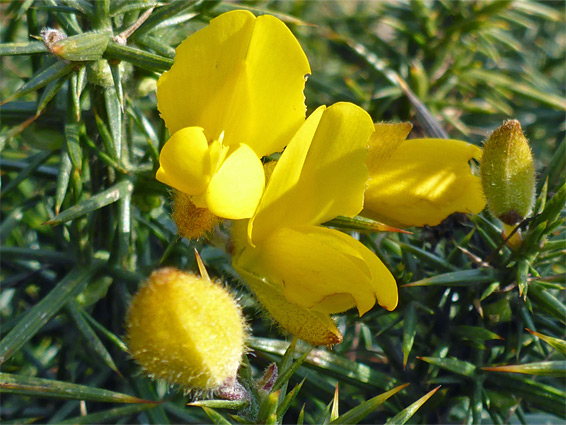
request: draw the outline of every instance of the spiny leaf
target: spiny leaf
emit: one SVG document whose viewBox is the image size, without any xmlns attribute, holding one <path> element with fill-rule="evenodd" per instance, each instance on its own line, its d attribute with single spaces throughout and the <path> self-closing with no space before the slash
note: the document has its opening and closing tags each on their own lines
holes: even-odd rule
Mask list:
<svg viewBox="0 0 566 425">
<path fill-rule="evenodd" d="M 48 250 L 27 248 L 24 247 L 0 246 L 0 253 L 3 259 L 17 260 L 22 261 L 37 261 L 43 264 L 70 265 L 75 264 L 75 259 L 67 254 L 60 252 Z"/>
<path fill-rule="evenodd" d="M 516 397 L 521 397 L 534 406 L 540 409 L 554 414 L 562 418 L 566 418 L 566 413 L 563 408 L 566 392 L 560 388 L 532 380 L 522 376 L 518 377 L 512 375 L 500 374 L 492 374 L 490 379 L 486 382 L 489 386 L 505 393 L 512 394 Z"/>
<path fill-rule="evenodd" d="M 0 342 L 0 365 L 7 360 L 28 341 L 60 310 L 63 305 L 79 293 L 86 284 L 89 279 L 98 269 L 102 264 L 97 262 L 87 267 L 83 266 L 78 266 L 74 269 L 52 290 L 46 296 L 23 315 L 16 325 Z"/>
<path fill-rule="evenodd" d="M 404 287 L 431 286 L 467 286 L 471 284 L 489 283 L 498 279 L 497 271 L 493 269 L 484 268 L 482 269 L 464 270 L 442 274 L 400 286 Z"/>
<path fill-rule="evenodd" d="M 114 150 L 113 156 L 119 160 L 122 154 L 122 108 L 115 87 L 111 86 L 104 90 L 104 97 L 107 114 L 107 119 L 112 137 Z"/>
<path fill-rule="evenodd" d="M 391 232 L 412 234 L 412 232 L 390 226 L 361 216 L 351 217 L 338 216 L 332 220 L 322 224 L 325 226 L 337 227 L 342 229 L 363 232 Z"/>
<path fill-rule="evenodd" d="M 323 370 L 328 374 L 336 376 L 345 381 L 358 385 L 363 384 L 382 389 L 386 388 L 392 384 L 394 385 L 398 382 L 390 376 L 371 368 L 364 364 L 350 361 L 341 356 L 333 354 L 321 349 L 313 349 L 306 359 L 307 363 Z M 249 341 L 249 346 L 254 349 L 274 354 L 283 355 L 289 344 L 286 342 L 262 338 L 252 337 Z"/>
<path fill-rule="evenodd" d="M 529 297 L 536 301 L 539 308 L 545 311 L 564 324 L 566 324 L 566 305 L 560 301 L 549 292 L 538 284 L 532 283 L 529 287 Z"/>
<path fill-rule="evenodd" d="M 404 384 L 395 388 L 380 395 L 374 397 L 366 401 L 360 405 L 350 410 L 331 422 L 331 424 L 357 424 L 374 411 L 389 398 L 409 385 L 410 384 Z"/>
<path fill-rule="evenodd" d="M 418 359 L 447 370 L 467 377 L 474 377 L 476 370 L 476 366 L 469 362 L 454 358 L 440 357 L 426 357 L 417 357 Z"/>
<path fill-rule="evenodd" d="M 42 41 L 34 41 L 30 42 L 1 43 L 0 44 L 0 56 L 19 55 L 27 55 L 31 54 L 44 53 L 48 52 L 48 49 Z"/>
<path fill-rule="evenodd" d="M 92 17 L 94 13 L 94 9 L 92 5 L 92 4 L 85 0 L 60 0 L 68 6 L 74 8 L 74 9 L 88 17 Z"/>
<path fill-rule="evenodd" d="M 428 399 L 433 396 L 440 387 L 442 386 L 438 386 L 432 390 L 412 404 L 400 412 L 392 418 L 387 420 L 386 425 L 403 425 L 409 421 L 409 420 Z"/>
<path fill-rule="evenodd" d="M 259 410 L 257 414 L 257 419 L 259 423 L 273 423 L 273 420 L 276 416 L 276 414 L 280 392 L 278 391 L 273 391 L 263 398 L 262 402 L 260 403 Z"/>
<path fill-rule="evenodd" d="M 457 267 L 456 267 L 444 259 L 440 257 L 422 249 L 413 245 L 403 243 L 399 241 L 399 245 L 402 249 L 411 253 L 424 262 L 431 264 L 435 266 L 439 266 L 443 269 L 453 271 L 457 270 Z"/>
<path fill-rule="evenodd" d="M 279 404 L 277 411 L 278 422 L 283 423 L 283 418 L 289 407 L 300 391 L 306 379 L 305 377 L 301 382 L 294 387 L 284 398 Z"/>
<path fill-rule="evenodd" d="M 187 404 L 187 406 L 202 407 L 206 407 L 214 409 L 224 409 L 241 410 L 245 408 L 250 403 L 246 400 L 216 400 L 198 400 Z"/>
<path fill-rule="evenodd" d="M 16 375 L 5 373 L 0 373 L 0 392 L 24 395 L 28 396 L 50 397 L 91 401 L 100 402 L 123 403 L 147 403 L 156 404 L 156 402 L 142 399 L 128 395 L 103 389 L 54 380 Z"/>
<path fill-rule="evenodd" d="M 104 362 L 107 366 L 121 376 L 122 376 L 110 354 L 91 327 L 90 325 L 81 313 L 80 308 L 75 301 L 67 303 L 67 309 L 69 312 L 78 329 L 87 341 L 88 344 L 92 349 Z"/>
<path fill-rule="evenodd" d="M 70 75 L 68 74 L 60 78 L 50 82 L 46 87 L 38 101 L 38 104 L 36 112 L 36 116 L 42 113 L 47 105 L 59 91 Z"/>
<path fill-rule="evenodd" d="M 230 422 L 223 416 L 219 413 L 212 409 L 205 406 L 202 406 L 202 408 L 213 423 L 217 425 L 230 425 Z"/>
<path fill-rule="evenodd" d="M 402 351 L 403 349 L 403 367 L 406 367 L 408 358 L 412 348 L 417 330 L 417 314 L 415 304 L 413 301 L 408 306 L 406 310 L 404 315 L 403 336 Z"/>
<path fill-rule="evenodd" d="M 82 216 L 115 202 L 132 192 L 133 188 L 133 184 L 129 180 L 125 180 L 118 183 L 108 189 L 93 196 L 89 199 L 83 201 L 67 209 L 52 219 L 44 223 L 44 225 L 48 225 L 55 226 Z"/>
<path fill-rule="evenodd" d="M 0 197 L 3 197 L 31 175 L 39 166 L 48 160 L 53 153 L 53 151 L 44 151 L 36 154 L 32 156 L 29 160 L 29 164 L 12 180 L 3 188 L 0 194 Z"/>
<path fill-rule="evenodd" d="M 202 1 L 189 0 L 191 1 L 178 1 L 167 4 L 155 9 L 151 15 L 138 30 L 139 34 L 143 34 L 149 32 L 162 28 L 167 21 L 176 17 L 181 13 L 202 3 Z"/>
<path fill-rule="evenodd" d="M 526 374 L 549 376 L 566 377 L 566 361 L 544 361 L 542 362 L 535 362 L 516 365 L 506 365 L 500 366 L 482 367 L 482 369 L 494 372 L 506 372 Z"/>
<path fill-rule="evenodd" d="M 331 403 L 331 408 L 329 420 L 332 421 L 336 420 L 339 416 L 339 386 L 340 385 L 336 384 L 335 391 L 333 399 Z"/>
<path fill-rule="evenodd" d="M 473 326 L 461 325 L 456 328 L 455 331 L 456 334 L 466 339 L 479 341 L 492 340 L 503 340 L 504 338 L 489 330 L 483 327 L 477 326 Z"/>
<path fill-rule="evenodd" d="M 527 331 L 541 339 L 556 349 L 563 354 L 566 355 L 566 341 L 561 339 L 552 337 L 544 334 L 527 329 Z"/>
<path fill-rule="evenodd" d="M 62 424 L 89 424 L 112 423 L 117 423 L 117 419 L 129 416 L 137 415 L 149 409 L 156 407 L 158 403 L 145 403 L 143 404 L 135 404 L 128 406 L 118 407 L 98 412 L 66 419 L 60 422 Z"/>
<path fill-rule="evenodd" d="M 135 48 L 119 44 L 115 42 L 111 41 L 108 45 L 104 55 L 108 59 L 122 60 L 130 62 L 136 66 L 152 71 L 160 72 L 167 71 L 172 66 L 174 62 L 172 59 L 154 54 Z"/>
<path fill-rule="evenodd" d="M 79 134 L 81 133 L 82 124 L 77 122 L 72 121 L 75 117 L 71 117 L 65 124 L 65 139 L 67 151 L 68 155 L 75 170 L 80 171 L 82 168 L 83 153 L 80 144 Z"/>
<path fill-rule="evenodd" d="M 38 74 L 35 75 L 17 90 L 14 94 L 1 103 L 3 104 L 16 99 L 19 97 L 37 90 L 45 86 L 51 82 L 68 74 L 74 70 L 77 65 L 67 62 L 58 60 Z"/>
<path fill-rule="evenodd" d="M 534 100 L 541 104 L 542 104 L 557 108 L 566 112 L 566 101 L 560 96 L 555 95 L 549 92 L 543 92 L 532 86 L 518 81 L 514 78 L 505 75 L 501 73 L 496 73 L 492 71 L 488 71 L 481 69 L 471 69 L 465 73 L 462 77 L 471 81 L 479 81 L 491 85 L 497 84 L 499 86 L 504 87 L 526 97 Z"/>
</svg>

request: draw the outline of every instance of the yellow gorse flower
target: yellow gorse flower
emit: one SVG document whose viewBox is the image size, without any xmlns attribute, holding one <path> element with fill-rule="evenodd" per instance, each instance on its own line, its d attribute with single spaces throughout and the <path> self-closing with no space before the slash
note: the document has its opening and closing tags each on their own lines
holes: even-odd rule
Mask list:
<svg viewBox="0 0 566 425">
<path fill-rule="evenodd" d="M 305 76 L 311 72 L 308 61 L 297 40 L 283 22 L 270 15 L 256 17 L 248 11 L 237 10 L 223 14 L 212 20 L 208 26 L 190 36 L 177 48 L 175 62 L 171 69 L 160 77 L 157 86 L 158 108 L 171 135 L 160 154 L 160 167 L 156 176 L 158 180 L 190 196 L 196 207 L 207 208 L 215 215 L 222 218 L 239 219 L 252 217 L 263 192 L 266 182 L 260 157 L 282 150 L 305 119 L 304 90 Z"/>
<path fill-rule="evenodd" d="M 365 195 L 364 208 L 361 215 L 392 225 L 403 227 L 437 225 L 449 215 L 456 212 L 467 213 L 480 213 L 485 207 L 485 201 L 482 190 L 480 178 L 473 173 L 470 164 L 471 160 L 480 161 L 482 152 L 479 147 L 463 141 L 448 139 L 411 139 L 405 140 L 412 126 L 406 123 L 396 124 L 375 123 L 375 131 L 371 138 L 367 162 L 370 178 Z"/>
<path fill-rule="evenodd" d="M 340 342 L 342 337 L 329 315 L 357 307 L 360 316 L 370 310 L 376 302 L 390 310 L 396 307 L 398 298 L 396 282 L 382 262 L 360 242 L 348 235 L 319 225 L 340 215 L 355 216 L 362 210 L 368 172 L 365 165 L 368 141 L 374 129 L 371 117 L 359 107 L 349 103 L 338 103 L 328 108 L 320 107 L 312 113 L 289 143 L 274 169 L 258 208 L 250 220 L 236 222 L 233 231 L 234 252 L 233 265 L 249 285 L 263 305 L 281 326 L 302 339 L 316 345 L 328 345 Z"/>
</svg>

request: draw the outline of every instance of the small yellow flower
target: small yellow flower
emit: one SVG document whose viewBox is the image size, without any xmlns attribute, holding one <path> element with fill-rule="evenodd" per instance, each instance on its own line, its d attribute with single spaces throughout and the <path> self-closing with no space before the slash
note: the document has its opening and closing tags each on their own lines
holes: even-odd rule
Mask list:
<svg viewBox="0 0 566 425">
<path fill-rule="evenodd" d="M 339 103 L 327 108 L 321 107 L 314 111 L 290 142 L 274 169 L 258 208 L 250 220 L 236 223 L 233 232 L 234 252 L 233 265 L 249 285 L 263 305 L 281 326 L 300 338 L 315 345 L 330 345 L 340 342 L 342 338 L 329 315 L 357 307 L 360 316 L 370 310 L 376 302 L 391 311 L 397 304 L 397 287 L 394 278 L 380 260 L 365 246 L 350 236 L 335 230 L 319 226 L 339 215 L 354 216 L 361 212 L 368 173 L 365 165 L 368 140 L 374 129 L 370 116 L 359 107 L 348 103 Z"/>
<path fill-rule="evenodd" d="M 404 227 L 429 225 L 436 226 L 449 215 L 456 212 L 467 213 L 479 213 L 486 207 L 479 177 L 473 174 L 470 161 L 480 161 L 482 149 L 466 142 L 448 139 L 411 139 L 405 140 L 412 126 L 406 123 L 396 124 L 375 123 L 375 131 L 371 138 L 367 164 L 370 176 L 368 187 L 365 193 L 365 204 L 361 215 L 395 226 Z"/>
<path fill-rule="evenodd" d="M 160 154 L 160 167 L 156 176 L 158 180 L 192 197 L 192 201 L 198 208 L 207 208 L 215 215 L 222 218 L 238 219 L 251 217 L 262 195 L 265 183 L 261 157 L 282 150 L 305 119 L 304 90 L 305 76 L 311 72 L 308 61 L 297 40 L 283 22 L 272 16 L 264 15 L 257 18 L 249 12 L 238 10 L 223 14 L 211 21 L 209 26 L 191 35 L 177 48 L 175 62 L 171 70 L 162 75 L 157 84 L 158 108 L 171 135 Z"/>
<path fill-rule="evenodd" d="M 127 317 L 127 330 L 130 353 L 151 377 L 182 386 L 186 389 L 213 390 L 225 384 L 234 382 L 243 355 L 246 333 L 241 309 L 229 292 L 221 286 L 207 279 L 171 268 L 165 268 L 153 272 L 148 280 L 139 290 L 132 300 Z"/>
</svg>

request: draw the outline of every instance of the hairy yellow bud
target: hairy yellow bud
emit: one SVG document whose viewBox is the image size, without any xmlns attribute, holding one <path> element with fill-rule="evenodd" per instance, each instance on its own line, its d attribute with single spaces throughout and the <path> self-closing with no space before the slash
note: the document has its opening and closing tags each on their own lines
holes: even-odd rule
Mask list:
<svg viewBox="0 0 566 425">
<path fill-rule="evenodd" d="M 179 235 L 189 239 L 197 239 L 214 229 L 214 228 L 221 220 L 208 209 L 197 207 L 191 200 L 190 196 L 175 189 L 174 194 L 174 201 L 172 218 L 176 223 Z"/>
<path fill-rule="evenodd" d="M 171 268 L 165 268 L 153 272 L 134 297 L 130 306 L 127 318 L 127 330 L 130 353 L 139 363 L 150 377 L 161 379 L 188 389 L 213 390 L 234 383 L 244 350 L 246 330 L 241 309 L 230 293 L 220 285 L 201 277 Z"/>
<path fill-rule="evenodd" d="M 517 120 L 508 120 L 493 132 L 484 144 L 480 170 L 483 189 L 489 210 L 504 223 L 508 225 L 515 225 L 519 223 L 530 214 L 533 206 L 535 193 L 535 172 L 532 153 L 529 144 L 522 131 L 520 124 Z"/>
</svg>

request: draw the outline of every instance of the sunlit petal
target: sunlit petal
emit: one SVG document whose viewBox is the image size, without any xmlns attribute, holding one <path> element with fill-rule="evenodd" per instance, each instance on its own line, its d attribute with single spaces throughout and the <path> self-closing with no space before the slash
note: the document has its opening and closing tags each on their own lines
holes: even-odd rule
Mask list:
<svg viewBox="0 0 566 425">
<path fill-rule="evenodd" d="M 243 253 L 241 263 L 274 282 L 278 282 L 282 287 L 287 300 L 302 307 L 329 314 L 338 313 L 356 306 L 361 316 L 373 307 L 377 298 L 380 304 L 390 309 L 395 308 L 397 301 L 397 289 L 394 279 L 381 261 L 362 244 L 349 236 L 335 230 L 314 226 L 306 226 L 297 228 L 281 228 L 259 243 L 256 249 Z"/>
<path fill-rule="evenodd" d="M 246 143 L 260 156 L 281 150 L 304 120 L 305 109 L 303 92 L 306 74 L 310 73 L 308 61 L 297 40 L 283 22 L 269 15 L 255 17 L 250 12 L 238 10 L 223 14 L 210 21 L 210 25 L 190 36 L 177 48 L 175 62 L 172 68 L 159 79 L 157 93 L 159 110 L 171 133 L 188 126 L 199 126 L 205 128 L 209 139 L 218 139 L 224 130 L 225 134 L 224 143 L 228 145 Z"/>
<path fill-rule="evenodd" d="M 289 144 L 275 168 L 267 186 L 266 191 L 255 217 L 250 223 L 250 234 L 253 241 L 260 240 L 276 227 L 323 223 L 339 215 L 354 216 L 363 208 L 363 194 L 368 175 L 365 165 L 368 140 L 374 128 L 370 116 L 360 108 L 350 103 L 338 103 L 326 109 L 320 107 L 310 116 Z"/>
<path fill-rule="evenodd" d="M 204 192 L 210 178 L 211 167 L 208 150 L 208 144 L 202 128 L 196 127 L 187 127 L 176 132 L 166 143 L 161 151 L 159 159 L 160 165 L 156 175 L 157 180 L 189 195 L 198 195 Z"/>
<path fill-rule="evenodd" d="M 478 213 L 486 206 L 479 178 L 473 174 L 469 162 L 474 159 L 479 160 L 482 151 L 477 146 L 461 141 L 445 139 L 408 139 L 387 158 L 382 160 L 372 170 L 369 185 L 365 195 L 365 204 L 362 215 L 397 226 L 410 226 L 437 225 L 449 215 L 456 212 L 469 213 Z"/>
<path fill-rule="evenodd" d="M 264 190 L 265 178 L 262 163 L 251 148 L 246 145 L 240 145 L 235 151 L 231 153 L 211 179 L 205 195 L 207 205 L 212 213 L 220 217 L 231 219 L 239 219 L 251 217 L 257 206 Z"/>
</svg>

